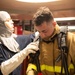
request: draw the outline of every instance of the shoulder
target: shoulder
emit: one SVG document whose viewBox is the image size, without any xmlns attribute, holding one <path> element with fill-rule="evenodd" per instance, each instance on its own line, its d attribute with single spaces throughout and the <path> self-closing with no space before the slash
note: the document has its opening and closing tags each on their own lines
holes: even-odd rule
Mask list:
<svg viewBox="0 0 75 75">
<path fill-rule="evenodd" d="M 17 41 L 21 41 L 19 40 L 24 41 L 32 41 L 30 40 L 34 38 L 34 34 L 29 34 L 31 35 L 18 35 L 16 38 Z"/>
<path fill-rule="evenodd" d="M 22 49 L 26 47 L 30 42 L 32 42 L 33 37 L 34 39 L 34 34 L 29 34 L 31 35 L 19 35 L 15 38 L 18 43 L 20 47 L 20 49 Z"/>
<path fill-rule="evenodd" d="M 67 44 L 70 48 L 71 45 L 73 47 L 75 44 L 75 34 L 71 32 L 68 32 L 67 35 Z"/>
<path fill-rule="evenodd" d="M 68 40 L 72 40 L 75 39 L 75 34 L 71 32 L 68 32 L 67 35 Z"/>
</svg>

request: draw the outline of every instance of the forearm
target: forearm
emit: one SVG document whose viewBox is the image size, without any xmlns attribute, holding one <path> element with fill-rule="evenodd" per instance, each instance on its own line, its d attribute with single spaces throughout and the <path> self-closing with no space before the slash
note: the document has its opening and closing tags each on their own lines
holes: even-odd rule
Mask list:
<svg viewBox="0 0 75 75">
<path fill-rule="evenodd" d="M 16 54 L 11 58 L 1 63 L 1 67 L 0 65 L 1 68 L 0 68 L 3 75 L 8 75 L 9 74 L 16 68 L 21 64 L 28 54 L 32 53 L 36 53 L 37 49 L 38 51 L 38 46 L 37 42 L 32 42 L 34 43 L 31 43 L 24 49 L 18 53 Z"/>
</svg>

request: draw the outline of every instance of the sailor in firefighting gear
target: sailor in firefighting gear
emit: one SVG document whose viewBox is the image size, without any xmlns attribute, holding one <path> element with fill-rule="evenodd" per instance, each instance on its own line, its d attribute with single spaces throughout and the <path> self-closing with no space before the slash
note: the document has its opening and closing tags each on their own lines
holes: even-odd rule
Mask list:
<svg viewBox="0 0 75 75">
<path fill-rule="evenodd" d="M 30 43 L 29 40 L 30 40 L 28 36 L 23 36 L 22 38 L 17 36 L 17 37 L 14 38 L 12 35 L 13 35 L 14 28 L 12 19 L 11 18 L 9 14 L 5 11 L 0 11 L 0 75 L 20 75 L 21 73 L 20 74 L 21 71 L 20 70 L 21 66 L 20 66 L 23 61 L 26 57 L 27 56 L 31 53 L 36 53 L 36 52 L 38 49 L 38 44 L 39 43 L 35 42 Z M 19 42 L 22 44 L 21 46 L 19 43 Z M 27 45 L 29 41 L 29 43 L 31 44 Z M 21 39 L 19 40 L 19 37 Z M 20 50 L 21 47 L 22 50 Z M 18 39 L 17 39 L 15 38 L 18 38 Z"/>
<path fill-rule="evenodd" d="M 33 21 L 35 28 L 39 33 L 39 35 L 41 39 L 39 42 L 39 49 L 40 47 L 39 52 L 40 50 L 39 60 L 41 72 L 41 74 L 38 74 L 41 75 L 61 75 L 61 63 L 62 63 L 61 59 L 57 62 L 56 60 L 61 53 L 61 50 L 59 50 L 58 45 L 57 39 L 57 35 L 60 33 L 60 29 L 56 22 L 57 21 L 54 21 L 53 15 L 51 11 L 50 12 L 49 8 L 45 7 L 41 7 L 41 9 L 40 7 L 34 15 L 33 20 Z M 71 33 L 72 32 L 68 32 L 67 31 L 66 42 L 68 48 L 67 63 L 68 67 L 69 75 L 74 75 L 75 73 L 75 34 Z M 30 62 L 27 69 L 27 75 L 38 75 L 37 69 L 37 65 L 35 63 L 31 62 Z M 63 74 L 64 75 L 65 75 L 64 68 L 62 72 Z"/>
</svg>

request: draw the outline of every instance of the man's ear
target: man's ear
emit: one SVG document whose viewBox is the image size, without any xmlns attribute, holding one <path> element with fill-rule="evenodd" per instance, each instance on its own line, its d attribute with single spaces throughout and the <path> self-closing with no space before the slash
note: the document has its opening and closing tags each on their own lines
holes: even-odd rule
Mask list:
<svg viewBox="0 0 75 75">
<path fill-rule="evenodd" d="M 56 21 L 53 21 L 54 28 L 56 25 Z"/>
</svg>

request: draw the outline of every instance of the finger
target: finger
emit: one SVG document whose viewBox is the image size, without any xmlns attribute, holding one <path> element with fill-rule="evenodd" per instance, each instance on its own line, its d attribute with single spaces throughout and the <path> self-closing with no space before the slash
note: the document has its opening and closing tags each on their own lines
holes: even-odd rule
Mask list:
<svg viewBox="0 0 75 75">
<path fill-rule="evenodd" d="M 39 44 L 38 40 L 37 42 L 31 43 L 30 45 L 34 46 L 38 46 L 38 42 Z"/>
<path fill-rule="evenodd" d="M 31 50 L 32 49 L 36 51 L 40 49 L 36 46 L 32 46 Z"/>
<path fill-rule="evenodd" d="M 36 53 L 36 51 L 32 50 L 30 50 L 30 53 Z"/>
</svg>

